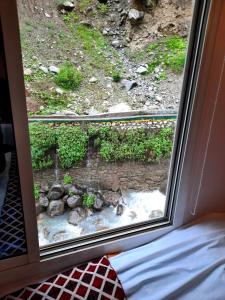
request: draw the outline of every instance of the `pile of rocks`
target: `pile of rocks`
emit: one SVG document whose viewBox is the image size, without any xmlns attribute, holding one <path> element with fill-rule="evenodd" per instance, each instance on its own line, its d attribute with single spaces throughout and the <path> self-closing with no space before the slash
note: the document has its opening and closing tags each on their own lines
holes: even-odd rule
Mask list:
<svg viewBox="0 0 225 300">
<path fill-rule="evenodd" d="M 107 191 L 105 190 L 103 191 L 88 187 L 76 185 L 77 184 L 64 184 L 59 182 L 55 182 L 50 187 L 48 184 L 44 185 L 42 184 L 40 191 L 40 197 L 36 203 L 36 207 L 37 215 L 43 212 L 47 212 L 50 217 L 55 217 L 64 214 L 65 210 L 69 210 L 68 221 L 70 224 L 77 225 L 85 218 L 97 212 L 99 212 L 105 208 L 111 206 L 117 207 L 116 214 L 121 216 L 123 212 L 123 208 L 121 192 Z M 85 203 L 85 200 L 88 196 L 94 202 L 90 204 Z"/>
</svg>

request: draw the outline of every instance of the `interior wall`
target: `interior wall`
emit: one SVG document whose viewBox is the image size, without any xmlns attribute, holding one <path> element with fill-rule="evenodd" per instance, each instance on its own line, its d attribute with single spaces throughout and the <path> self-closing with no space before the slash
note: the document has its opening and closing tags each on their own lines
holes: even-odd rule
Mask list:
<svg viewBox="0 0 225 300">
<path fill-rule="evenodd" d="M 224 38 L 225 34 L 225 2 L 222 0 L 212 2 L 212 13 L 213 17 L 209 21 L 210 32 L 209 37 L 205 42 L 205 50 L 201 63 L 202 67 L 199 76 L 198 89 L 196 95 L 196 104 L 194 108 L 191 129 L 192 134 L 188 141 L 186 160 L 188 166 L 184 175 L 185 179 L 185 185 L 183 192 L 187 204 L 185 213 L 187 221 L 194 217 L 215 212 L 225 212 L 225 111 L 225 73 L 224 69 L 225 65 L 225 42 Z"/>
</svg>

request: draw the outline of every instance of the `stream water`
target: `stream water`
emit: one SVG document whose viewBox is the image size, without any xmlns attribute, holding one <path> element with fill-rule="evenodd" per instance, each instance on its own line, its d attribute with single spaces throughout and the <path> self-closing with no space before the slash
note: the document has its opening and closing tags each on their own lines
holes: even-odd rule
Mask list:
<svg viewBox="0 0 225 300">
<path fill-rule="evenodd" d="M 158 189 L 154 191 L 144 192 L 139 192 L 129 191 L 123 194 L 124 206 L 124 210 L 121 216 L 116 215 L 116 207 L 110 207 L 106 208 L 100 212 L 95 213 L 92 215 L 87 217 L 80 222 L 78 226 L 75 226 L 68 223 L 68 212 L 66 212 L 61 216 L 50 218 L 47 213 L 43 213 L 38 216 L 38 220 L 39 242 L 40 246 L 44 246 L 50 244 L 72 239 L 85 235 L 92 234 L 101 231 L 120 227 L 152 219 L 160 218 L 164 215 L 166 198 Z"/>
</svg>

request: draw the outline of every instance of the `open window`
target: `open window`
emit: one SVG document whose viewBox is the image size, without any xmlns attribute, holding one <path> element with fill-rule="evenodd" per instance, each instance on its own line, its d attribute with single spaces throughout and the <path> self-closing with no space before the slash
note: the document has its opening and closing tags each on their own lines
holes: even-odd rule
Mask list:
<svg viewBox="0 0 225 300">
<path fill-rule="evenodd" d="M 195 204 L 195 196 L 192 200 L 190 213 L 185 211 L 187 198 L 184 192 L 190 185 L 190 178 L 185 177 L 185 172 L 193 167 L 194 161 L 187 160 L 187 141 L 198 127 L 197 121 L 192 125 L 192 118 L 196 105 L 196 91 L 198 91 L 198 79 L 202 71 L 201 58 L 208 54 L 207 48 L 212 32 L 218 25 L 213 16 L 218 13 L 219 7 L 209 1 L 196 1 L 194 8 L 188 1 L 176 3 L 182 12 L 186 4 L 189 9 L 189 23 L 183 37 L 171 34 L 151 40 L 144 48 L 132 53 L 113 40 L 107 28 L 99 32 L 81 18 L 84 7 L 79 7 L 80 15 L 76 15 L 72 7 L 68 9 L 60 4 L 55 16 L 50 3 L 40 10 L 31 1 L 18 3 L 20 12 L 22 7 L 27 7 L 26 16 L 21 15 L 21 36 L 27 103 L 29 114 L 28 123 L 25 107 L 25 97 L 20 52 L 16 4 L 15 0 L 12 5 L 0 3 L 4 50 L 1 54 L 6 64 L 7 81 L 12 109 L 12 120 L 14 126 L 22 194 L 27 248 L 21 257 L 11 262 L 9 258 L 0 262 L 0 268 L 5 269 L 6 279 L 11 273 L 10 267 L 23 265 L 22 270 L 29 270 L 27 274 L 32 274 L 32 281 L 79 262 L 111 251 L 115 252 L 131 248 L 148 242 L 182 224 L 193 217 Z M 73 36 L 80 48 L 72 50 L 77 53 L 71 62 L 64 64 L 61 58 L 49 62 L 48 52 L 41 65 L 33 51 L 40 52 L 41 45 L 48 42 L 35 31 L 44 24 L 33 24 L 32 20 L 37 12 L 38 21 L 44 20 L 49 36 L 57 40 L 49 48 L 49 53 L 58 56 L 57 43 L 61 42 L 61 50 Z M 91 109 L 84 99 L 88 93 L 102 99 L 97 112 L 97 107 L 84 116 L 84 109 Z M 95 18 L 95 13 L 108 14 L 107 7 L 96 4 L 89 13 L 90 19 Z M 109 97 L 114 103 L 125 95 L 127 102 L 136 99 L 131 109 L 128 104 L 107 106 L 111 103 L 106 101 Z M 138 8 L 132 8 L 127 16 L 130 34 L 136 35 L 132 13 Z M 34 190 L 32 183 L 32 171 L 28 140 L 28 125 L 30 135 L 34 182 Z M 106 93 L 105 88 L 101 88 L 101 80 L 108 83 L 108 98 L 104 100 L 100 92 Z M 76 110 L 76 115 L 71 115 L 72 105 L 77 109 L 79 100 L 81 102 L 80 113 Z M 66 34 L 61 31 L 56 35 L 58 21 L 65 30 Z M 159 7 L 149 7 L 151 16 L 154 8 L 156 19 Z M 200 182 L 193 178 L 192 193 Z M 139 95 L 141 89 L 148 89 L 145 95 Z M 173 24 L 163 32 L 174 30 Z M 29 282 L 29 276 L 23 275 L 23 280 Z M 66 60 L 71 58 L 71 46 Z M 38 226 L 36 222 L 35 205 L 37 210 Z M 124 72 L 124 63 L 129 66 Z M 40 272 L 44 265 L 48 267 Z M 131 74 L 125 74 L 130 69 Z M 66 98 L 68 102 L 64 108 Z"/>
</svg>

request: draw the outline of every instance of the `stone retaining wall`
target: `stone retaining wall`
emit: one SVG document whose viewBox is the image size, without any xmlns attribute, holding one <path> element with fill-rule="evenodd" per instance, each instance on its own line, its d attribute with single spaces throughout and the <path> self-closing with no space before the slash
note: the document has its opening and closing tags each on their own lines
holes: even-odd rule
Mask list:
<svg viewBox="0 0 225 300">
<path fill-rule="evenodd" d="M 142 191 L 147 190 L 153 190 L 161 187 L 161 186 L 167 177 L 169 166 L 169 161 L 165 160 L 160 163 L 155 163 L 131 162 L 109 163 L 101 161 L 96 157 L 88 160 L 82 165 L 66 170 L 59 170 L 59 178 L 62 179 L 65 173 L 70 174 L 78 184 L 85 185 L 96 188 L 116 191 L 119 187 L 123 190 L 129 189 L 140 190 Z M 34 178 L 35 182 L 55 182 L 55 169 L 49 169 L 47 170 L 34 172 Z"/>
</svg>

